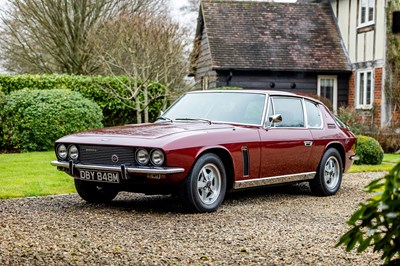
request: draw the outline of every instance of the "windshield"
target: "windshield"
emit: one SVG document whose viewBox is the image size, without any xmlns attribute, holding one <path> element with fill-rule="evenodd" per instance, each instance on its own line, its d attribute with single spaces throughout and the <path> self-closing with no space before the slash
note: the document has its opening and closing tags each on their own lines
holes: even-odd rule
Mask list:
<svg viewBox="0 0 400 266">
<path fill-rule="evenodd" d="M 265 94 L 232 92 L 205 92 L 203 93 L 190 93 L 183 96 L 163 114 L 163 120 L 180 120 L 184 121 L 199 120 L 245 124 L 258 125 L 262 124 L 263 113 L 265 104 Z"/>
</svg>

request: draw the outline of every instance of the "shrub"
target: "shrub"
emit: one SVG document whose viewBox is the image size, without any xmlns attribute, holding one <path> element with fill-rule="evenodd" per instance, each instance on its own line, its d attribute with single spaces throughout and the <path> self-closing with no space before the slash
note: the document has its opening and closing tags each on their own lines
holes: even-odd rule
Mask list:
<svg viewBox="0 0 400 266">
<path fill-rule="evenodd" d="M 64 89 L 55 89 L 53 90 L 24 90 L 13 92 L 8 96 L 1 112 L 3 137 L 2 142 L 3 146 L 8 149 L 14 149 L 24 151 L 40 151 L 52 149 L 55 140 L 65 135 L 84 130 L 102 127 L 102 113 L 100 107 L 95 103 L 85 98 L 79 93 Z"/>
<path fill-rule="evenodd" d="M 358 243 L 357 252 L 363 252 L 369 246 L 373 246 L 374 252 L 382 252 L 382 258 L 385 264 L 392 265 L 400 265 L 400 206 L 400 164 L 397 164 L 389 173 L 386 177 L 374 180 L 367 187 L 367 192 L 373 195 L 366 203 L 361 203 L 359 208 L 351 217 L 348 223 L 352 228 L 341 237 L 337 246 L 344 245 L 347 251 L 354 249 Z"/>
<path fill-rule="evenodd" d="M 357 137 L 357 141 L 356 154 L 361 158 L 357 161 L 354 162 L 357 164 L 362 164 L 377 165 L 382 163 L 384 152 L 378 141 L 373 138 L 367 136 L 359 135 Z"/>
<path fill-rule="evenodd" d="M 356 110 L 353 109 L 355 108 L 345 107 L 340 107 L 337 114 L 338 118 L 345 124 L 349 127 L 354 134 L 361 134 L 361 133 L 369 131 L 370 127 L 364 125 L 359 122 L 359 115 Z"/>
<path fill-rule="evenodd" d="M 135 102 L 127 99 L 124 100 L 113 96 L 112 93 L 107 93 L 107 91 L 118 91 L 118 94 L 126 93 L 128 99 L 130 94 L 128 91 L 129 87 L 133 84 L 133 80 L 123 76 L 113 77 L 91 76 L 65 75 L 31 75 L 26 74 L 22 75 L 0 75 L 0 85 L 5 94 L 25 89 L 51 90 L 55 88 L 60 89 L 60 88 L 67 89 L 81 93 L 85 97 L 97 103 L 103 111 L 104 121 L 104 126 L 111 126 L 131 123 L 135 123 L 136 115 L 134 110 Z M 150 102 L 149 107 L 150 121 L 155 120 L 159 114 L 159 110 L 163 103 L 163 98 Z M 157 83 L 153 83 L 148 90 L 151 92 L 164 90 L 164 85 Z"/>
<path fill-rule="evenodd" d="M 369 134 L 368 135 L 374 138 L 379 142 L 383 149 L 385 153 L 394 153 L 398 151 L 400 151 L 400 134 L 396 132 L 396 129 L 387 127 L 388 128 L 383 128 Z"/>
</svg>

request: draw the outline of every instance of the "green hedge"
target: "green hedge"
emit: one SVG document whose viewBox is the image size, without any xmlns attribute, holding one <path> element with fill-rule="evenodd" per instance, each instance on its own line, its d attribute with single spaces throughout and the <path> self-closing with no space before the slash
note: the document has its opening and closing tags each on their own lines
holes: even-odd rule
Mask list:
<svg viewBox="0 0 400 266">
<path fill-rule="evenodd" d="M 357 142 L 356 153 L 360 158 L 359 160 L 355 161 L 355 164 L 362 164 L 377 165 L 382 163 L 384 152 L 378 141 L 371 137 L 361 135 L 357 135 Z"/>
<path fill-rule="evenodd" d="M 55 89 L 51 90 L 25 90 L 15 91 L 11 93 L 6 97 L 6 101 L 0 107 L 0 132 L 2 132 L 0 139 L 3 148 L 24 151 L 42 151 L 54 148 L 54 141 L 65 135 L 84 130 L 102 127 L 102 112 L 99 106 L 91 100 L 85 98 L 79 93 L 64 89 Z"/>
<path fill-rule="evenodd" d="M 24 89 L 44 90 L 59 89 L 69 89 L 80 93 L 85 97 L 94 101 L 98 104 L 103 111 L 104 120 L 103 122 L 105 126 L 121 125 L 136 122 L 136 115 L 133 109 L 135 103 L 131 101 L 118 99 L 105 92 L 110 88 L 117 91 L 126 92 L 126 88 L 132 84 L 133 80 L 123 76 L 117 77 L 87 76 L 65 75 L 27 75 L 0 75 L 0 89 L 7 95 L 14 91 L 18 91 Z M 159 114 L 159 110 L 162 104 L 162 100 L 155 100 L 149 105 L 150 120 L 154 120 Z M 164 90 L 164 86 L 157 83 L 148 89 L 152 92 L 159 90 Z"/>
</svg>

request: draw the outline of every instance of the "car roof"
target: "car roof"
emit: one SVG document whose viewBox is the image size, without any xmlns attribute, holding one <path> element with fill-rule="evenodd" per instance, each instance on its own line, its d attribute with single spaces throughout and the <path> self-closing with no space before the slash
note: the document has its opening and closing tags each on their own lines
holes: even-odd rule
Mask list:
<svg viewBox="0 0 400 266">
<path fill-rule="evenodd" d="M 186 92 L 190 94 L 199 93 L 248 93 L 263 94 L 273 96 L 293 96 L 300 97 L 316 102 L 320 104 L 324 104 L 320 101 L 312 97 L 305 95 L 285 91 L 269 90 L 255 90 L 243 89 L 223 90 L 214 89 L 210 90 L 200 90 L 188 92 Z"/>
</svg>

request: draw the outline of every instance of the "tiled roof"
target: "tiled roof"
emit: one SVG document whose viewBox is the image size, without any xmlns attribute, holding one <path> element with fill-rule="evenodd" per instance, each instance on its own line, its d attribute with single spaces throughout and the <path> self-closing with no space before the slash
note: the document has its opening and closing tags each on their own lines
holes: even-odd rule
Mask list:
<svg viewBox="0 0 400 266">
<path fill-rule="evenodd" d="M 350 65 L 341 42 L 340 35 L 335 21 L 333 12 L 328 4 L 302 3 L 304 4 L 288 3 L 219 1 L 211 0 L 202 2 L 202 11 L 205 31 L 206 30 L 212 57 L 212 67 L 218 69 L 284 70 L 321 71 L 351 71 Z"/>
</svg>

